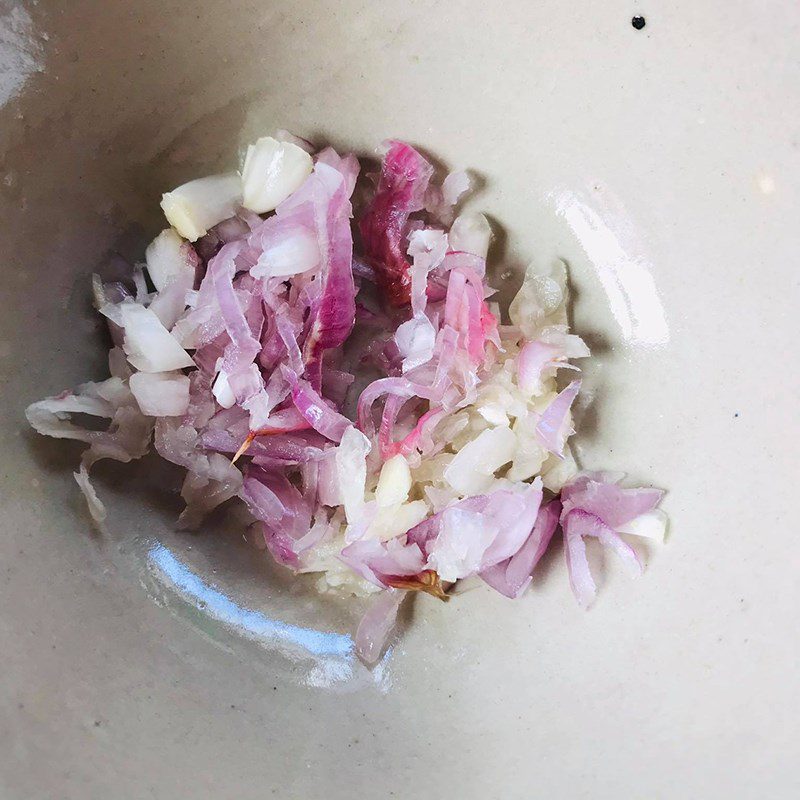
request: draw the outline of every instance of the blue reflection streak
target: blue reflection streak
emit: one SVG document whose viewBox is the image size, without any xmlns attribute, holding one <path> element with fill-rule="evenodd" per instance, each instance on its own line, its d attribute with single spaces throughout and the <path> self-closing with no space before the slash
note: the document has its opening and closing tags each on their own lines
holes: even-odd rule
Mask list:
<svg viewBox="0 0 800 800">
<path fill-rule="evenodd" d="M 204 610 L 217 620 L 241 630 L 253 639 L 287 642 L 301 647 L 315 656 L 335 656 L 346 657 L 352 655 L 354 644 L 352 638 L 347 635 L 305 628 L 268 618 L 263 613 L 242 608 L 227 596 L 207 584 L 176 557 L 169 549 L 158 543 L 148 551 L 148 561 L 162 572 L 175 586 L 182 593 L 204 605 Z"/>
</svg>

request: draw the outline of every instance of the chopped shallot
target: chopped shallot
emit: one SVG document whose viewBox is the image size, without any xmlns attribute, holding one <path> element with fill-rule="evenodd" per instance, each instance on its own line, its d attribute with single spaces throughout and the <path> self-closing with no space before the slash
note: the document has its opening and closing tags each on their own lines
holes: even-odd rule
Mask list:
<svg viewBox="0 0 800 800">
<path fill-rule="evenodd" d="M 570 582 L 580 605 L 589 606 L 597 593 L 586 555 L 586 539 L 595 538 L 636 573 L 642 566 L 626 535 L 662 540 L 667 526 L 659 490 L 622 488 L 621 475 L 579 471 L 569 444 L 581 380 L 562 381 L 560 373 L 579 370 L 570 360 L 589 356 L 588 347 L 567 328 L 567 273 L 561 261 L 543 269 L 529 267 L 504 323 L 485 276 L 492 229 L 483 214 L 455 209 L 469 191 L 469 175 L 461 170 L 436 181 L 433 166 L 409 144 L 389 140 L 376 183 L 369 190 L 356 156 L 313 147 L 307 140 L 283 132 L 250 145 L 241 172 L 200 178 L 165 194 L 162 203 L 168 225 L 146 249 L 144 267 L 133 268 L 128 280 L 106 283 L 94 275 L 93 295 L 110 331 L 109 379 L 33 403 L 26 411 L 30 424 L 42 434 L 88 444 L 75 478 L 96 524 L 104 525 L 108 514 L 90 481 L 89 470 L 98 459 L 140 459 L 152 444 L 162 457 L 186 470 L 180 528 L 196 528 L 213 509 L 237 497 L 274 561 L 297 573 L 320 572 L 320 590 L 367 597 L 371 601 L 355 635 L 355 654 L 369 666 L 381 659 L 403 600 L 416 592 L 447 600 L 453 583 L 474 576 L 512 600 L 522 595 L 560 525 Z M 87 415 L 98 421 L 87 428 L 79 423 Z"/>
</svg>

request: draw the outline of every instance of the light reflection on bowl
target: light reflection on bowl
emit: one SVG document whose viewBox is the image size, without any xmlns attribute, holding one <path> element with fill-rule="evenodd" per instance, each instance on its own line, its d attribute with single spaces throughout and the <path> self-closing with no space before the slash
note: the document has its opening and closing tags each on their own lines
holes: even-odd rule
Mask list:
<svg viewBox="0 0 800 800">
<path fill-rule="evenodd" d="M 391 656 L 391 649 L 387 650 L 380 664 L 371 671 L 366 670 L 355 657 L 353 639 L 349 635 L 290 624 L 286 622 L 270 618 L 260 611 L 244 608 L 230 597 L 205 581 L 185 564 L 168 548 L 160 543 L 153 543 L 147 553 L 147 563 L 151 573 L 166 588 L 210 618 L 220 623 L 232 632 L 267 648 L 276 650 L 294 660 L 311 661 L 311 667 L 303 678 L 308 685 L 330 687 L 336 684 L 372 682 L 379 687 L 386 683 L 386 666 Z"/>
<path fill-rule="evenodd" d="M 559 188 L 550 194 L 549 201 L 557 214 L 565 220 L 581 244 L 607 296 L 610 307 L 626 343 L 645 348 L 662 347 L 669 343 L 669 330 L 666 315 L 652 275 L 652 267 L 643 244 L 621 202 L 605 190 L 591 201 L 582 190 Z"/>
</svg>

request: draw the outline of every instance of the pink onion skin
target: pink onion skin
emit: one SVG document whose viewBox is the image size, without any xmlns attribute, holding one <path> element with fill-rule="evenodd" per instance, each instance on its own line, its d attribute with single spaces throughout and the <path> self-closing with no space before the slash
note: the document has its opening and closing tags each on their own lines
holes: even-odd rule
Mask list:
<svg viewBox="0 0 800 800">
<path fill-rule="evenodd" d="M 571 588 L 580 606 L 587 609 L 596 598 L 596 586 L 589 567 L 582 533 L 585 525 L 587 531 L 592 530 L 593 518 L 589 517 L 588 524 L 579 511 L 574 515 L 565 517 L 562 521 L 562 528 L 564 535 L 565 556 Z"/>
<path fill-rule="evenodd" d="M 283 475 L 252 466 L 246 471 L 240 495 L 252 513 L 263 524 L 262 531 L 266 545 L 277 562 L 294 569 L 300 567 L 299 556 L 301 552 L 296 543 L 304 538 L 311 528 L 311 509 L 308 503 L 299 492 Z"/>
<path fill-rule="evenodd" d="M 429 556 L 440 533 L 446 515 L 450 509 L 459 509 L 485 516 L 487 525 L 497 526 L 499 530 L 497 537 L 487 548 L 478 571 L 482 572 L 488 568 L 502 562 L 516 554 L 528 539 L 535 524 L 542 499 L 542 491 L 538 486 L 530 485 L 522 492 L 501 489 L 487 494 L 467 498 L 454 503 L 443 510 L 429 517 L 406 533 L 408 543 L 417 545 L 425 556 Z"/>
<path fill-rule="evenodd" d="M 374 266 L 376 277 L 389 303 L 395 306 L 403 306 L 410 303 L 411 280 L 403 240 L 409 215 L 423 208 L 426 189 L 433 172 L 432 166 L 415 150 L 407 144 L 397 141 L 391 141 L 383 162 L 375 196 L 359 222 L 359 226 L 367 257 Z"/>
<path fill-rule="evenodd" d="M 433 449 L 434 443 L 432 437 L 433 430 L 446 415 L 445 410 L 433 408 L 426 412 L 420 417 L 413 430 L 402 439 L 396 442 L 388 440 L 381 442 L 381 451 L 383 459 L 387 459 L 399 453 L 407 457 L 418 449 L 424 456 Z"/>
<path fill-rule="evenodd" d="M 247 451 L 249 456 L 256 458 L 262 457 L 283 461 L 288 465 L 300 464 L 321 459 L 325 455 L 322 446 L 324 441 L 322 437 L 313 442 L 306 431 L 293 433 L 279 433 L 274 435 L 257 437 L 252 443 Z M 236 435 L 226 430 L 207 430 L 200 437 L 200 445 L 217 452 L 231 454 L 237 452 L 244 442 L 247 432 Z"/>
<path fill-rule="evenodd" d="M 424 570 L 425 559 L 419 546 L 414 543 L 408 543 L 395 539 L 385 543 L 372 539 L 361 539 L 350 544 L 341 551 L 339 558 L 368 581 L 382 588 L 390 588 L 387 578 L 415 576 Z"/>
<path fill-rule="evenodd" d="M 544 448 L 562 458 L 567 437 L 574 431 L 566 429 L 566 418 L 572 404 L 580 391 L 581 381 L 577 380 L 570 383 L 551 403 L 542 415 L 536 427 L 536 434 Z"/>
<path fill-rule="evenodd" d="M 390 588 L 379 593 L 362 618 L 358 626 L 355 637 L 355 652 L 359 659 L 368 666 L 373 666 L 379 661 L 391 633 L 395 626 L 399 608 L 408 592 Z"/>
<path fill-rule="evenodd" d="M 590 473 L 580 475 L 563 488 L 562 497 L 565 514 L 576 508 L 594 515 L 610 528 L 615 529 L 656 508 L 665 493 L 658 489 L 640 488 L 626 489 L 618 486 L 616 481 L 598 480 Z"/>
<path fill-rule="evenodd" d="M 561 499 L 563 504 L 560 520 L 564 534 L 566 559 L 571 587 L 580 605 L 586 609 L 596 598 L 596 587 L 587 562 L 584 538 L 595 537 L 605 548 L 613 550 L 632 573 L 637 574 L 644 568 L 634 549 L 622 539 L 615 529 L 653 510 L 664 496 L 661 490 L 640 488 L 626 489 L 617 485 L 623 476 L 604 473 L 585 472 L 580 474 L 562 488 Z"/>
<path fill-rule="evenodd" d="M 634 550 L 598 518 L 577 508 L 561 516 L 561 522 L 565 540 L 565 551 L 571 587 L 580 606 L 586 608 L 594 602 L 596 595 L 596 586 L 591 574 L 586 556 L 585 537 L 593 537 L 598 539 L 604 547 L 614 550 L 632 572 L 638 573 L 642 572 L 642 566 Z"/>
<path fill-rule="evenodd" d="M 360 170 L 360 165 L 355 155 L 351 154 L 340 156 L 332 147 L 328 147 L 318 153 L 315 162 L 325 164 L 337 170 L 344 177 L 345 194 L 348 199 L 352 196 Z"/>
<path fill-rule="evenodd" d="M 211 277 L 221 315 L 235 351 L 231 350 L 231 361 L 228 372 L 243 369 L 253 361 L 261 349 L 259 341 L 253 337 L 250 327 L 234 290 L 233 281 L 236 271 L 235 260 L 242 248 L 241 243 L 233 242 L 225 245 L 209 264 L 209 276 Z"/>
<path fill-rule="evenodd" d="M 558 356 L 558 350 L 555 346 L 539 341 L 528 342 L 521 348 L 517 362 L 518 380 L 521 389 L 526 392 L 532 392 L 539 386 L 543 370 Z"/>
<path fill-rule="evenodd" d="M 308 425 L 332 441 L 339 442 L 345 430 L 353 424 L 345 417 L 334 409 L 331 404 L 320 396 L 309 383 L 299 379 L 292 379 L 292 385 L 291 396 L 293 404 Z"/>
<path fill-rule="evenodd" d="M 350 223 L 351 208 L 344 178 L 342 175 L 339 184 L 327 205 L 324 216 L 324 234 L 318 230 L 318 237 L 326 244 L 326 251 L 323 255 L 323 290 L 315 311 L 312 325 L 303 349 L 303 358 L 312 387 L 319 391 L 322 380 L 322 355 L 326 350 L 341 346 L 348 337 L 355 323 L 355 288 L 352 269 L 353 245 Z"/>
<path fill-rule="evenodd" d="M 512 599 L 520 597 L 532 580 L 531 576 L 536 566 L 546 551 L 558 525 L 562 506 L 558 500 L 552 500 L 541 507 L 531 534 L 519 550 L 511 557 L 482 571 L 479 576 L 495 590 Z"/>
</svg>

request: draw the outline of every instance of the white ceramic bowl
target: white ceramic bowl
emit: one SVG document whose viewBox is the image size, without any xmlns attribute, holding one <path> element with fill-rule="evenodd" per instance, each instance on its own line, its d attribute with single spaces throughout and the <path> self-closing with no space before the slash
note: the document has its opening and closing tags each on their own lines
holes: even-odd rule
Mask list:
<svg viewBox="0 0 800 800">
<path fill-rule="evenodd" d="M 798 299 L 800 8 L 796 2 L 733 4 L 719 0 L 656 2 L 339 2 L 23 2 L 0 3 L 0 206 L 3 519 L 0 540 L 0 788 L 8 798 L 408 798 L 422 795 L 472 798 L 788 798 L 798 793 L 797 581 Z M 98 487 L 111 508 L 107 536 L 92 533 L 71 475 L 78 449 L 39 439 L 25 429 L 24 405 L 104 372 L 101 327 L 90 311 L 88 275 L 115 251 L 137 259 L 147 238 L 159 229 L 158 195 L 184 180 L 236 162 L 240 145 L 278 127 L 367 154 L 386 136 L 407 138 L 452 166 L 473 166 L 486 180 L 474 202 L 503 228 L 492 259 L 507 299 L 526 260 L 567 259 L 576 289 L 574 325 L 595 347 L 580 452 L 584 466 L 627 470 L 634 479 L 665 487 L 672 528 L 667 545 L 648 549 L 646 576 L 634 582 L 608 562 L 596 607 L 584 614 L 571 599 L 560 549 L 547 560 L 530 594 L 516 604 L 478 588 L 445 605 L 421 597 L 399 645 L 373 674 L 352 661 L 347 637 L 356 609 L 322 602 L 244 545 L 232 525 L 191 537 L 174 533 L 177 476 L 156 461 L 98 467 Z M 633 14 L 647 17 L 644 30 L 631 27 Z"/>
</svg>

